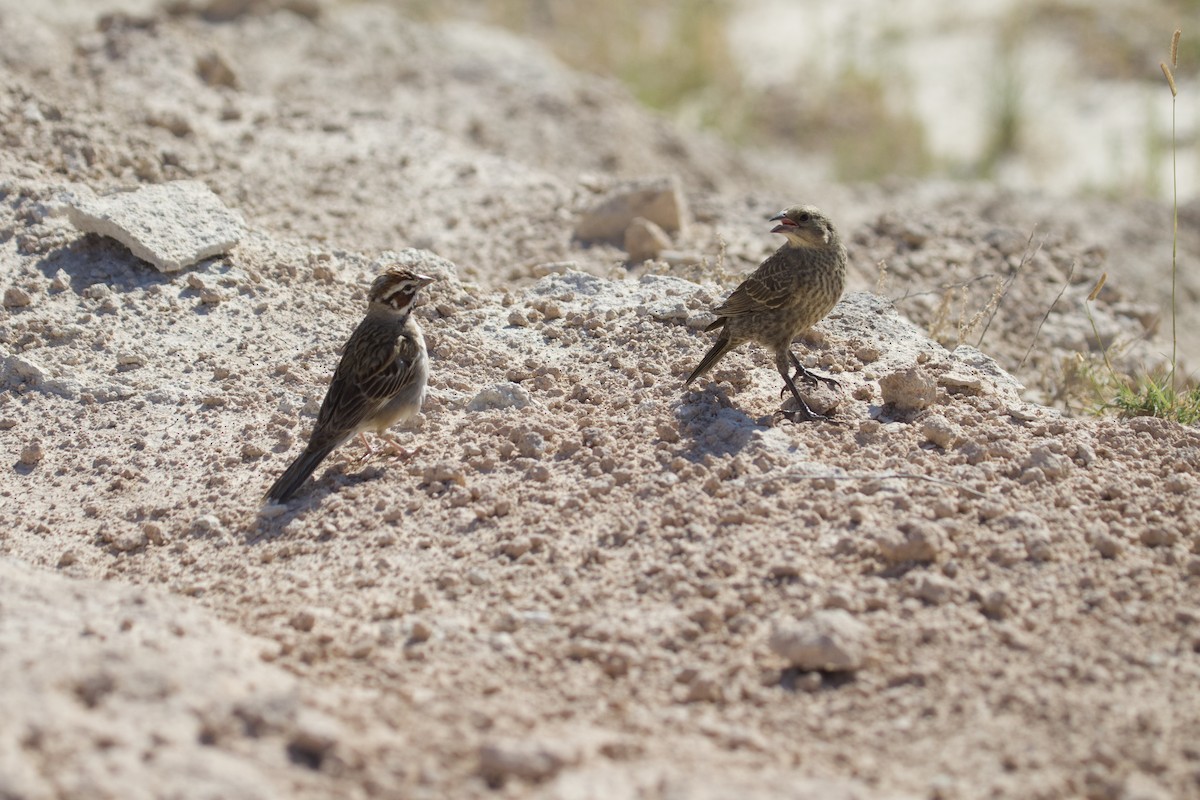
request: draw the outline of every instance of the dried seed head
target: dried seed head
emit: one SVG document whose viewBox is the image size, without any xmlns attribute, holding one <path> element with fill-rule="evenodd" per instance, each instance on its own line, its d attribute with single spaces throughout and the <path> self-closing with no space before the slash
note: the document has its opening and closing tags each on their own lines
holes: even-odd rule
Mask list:
<svg viewBox="0 0 1200 800">
<path fill-rule="evenodd" d="M 1094 301 L 1100 292 L 1107 279 L 1107 272 L 1103 272 L 1095 285 L 1087 297 L 1088 302 Z"/>
<path fill-rule="evenodd" d="M 1172 74 L 1165 62 L 1160 62 L 1160 66 L 1164 75 L 1166 77 L 1173 99 L 1177 94 L 1177 88 Z"/>
<path fill-rule="evenodd" d="M 1178 56 L 1178 47 L 1181 35 L 1181 29 L 1176 29 L 1173 34 L 1170 50 L 1171 67 L 1177 68 L 1178 64 L 1177 58 Z"/>
</svg>

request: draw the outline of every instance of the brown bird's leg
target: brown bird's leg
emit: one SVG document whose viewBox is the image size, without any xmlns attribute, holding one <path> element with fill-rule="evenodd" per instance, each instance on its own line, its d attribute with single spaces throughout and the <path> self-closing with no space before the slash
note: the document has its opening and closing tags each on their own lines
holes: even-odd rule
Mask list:
<svg viewBox="0 0 1200 800">
<path fill-rule="evenodd" d="M 840 382 L 827 376 L 821 375 L 803 367 L 796 356 L 789 350 L 788 355 L 792 364 L 795 368 L 795 373 L 791 375 L 793 382 L 797 377 L 803 380 L 810 385 L 815 385 L 819 381 L 824 383 L 828 388 L 833 389 L 840 388 Z M 780 389 L 780 397 L 783 398 L 788 390 L 788 385 Z"/>
<path fill-rule="evenodd" d="M 800 408 L 795 411 L 782 413 L 792 422 L 801 422 L 821 420 L 830 420 L 828 416 L 817 413 L 810 407 L 798 391 L 792 378 L 789 374 L 787 359 L 780 357 L 777 361 L 778 369 L 785 382 L 785 388 L 791 391 Z"/>
<path fill-rule="evenodd" d="M 815 384 L 818 380 L 831 389 L 835 389 L 840 387 L 840 383 L 832 378 L 818 374 L 803 367 L 793 352 L 789 348 L 788 355 L 792 363 L 796 367 L 796 372 L 794 378 L 798 377 L 811 384 Z"/>
</svg>

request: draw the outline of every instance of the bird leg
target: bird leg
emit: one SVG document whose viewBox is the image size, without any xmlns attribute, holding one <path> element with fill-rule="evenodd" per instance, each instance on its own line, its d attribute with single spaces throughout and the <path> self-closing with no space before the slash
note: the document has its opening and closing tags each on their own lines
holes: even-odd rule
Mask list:
<svg viewBox="0 0 1200 800">
<path fill-rule="evenodd" d="M 803 367 L 796 356 L 789 350 L 787 353 L 791 363 L 795 368 L 795 373 L 791 376 L 794 381 L 797 378 L 804 380 L 806 384 L 815 386 L 818 381 L 823 383 L 832 390 L 840 387 L 840 382 L 826 376 L 821 375 Z M 789 388 L 786 384 L 780 391 L 780 398 L 784 398 Z"/>
<path fill-rule="evenodd" d="M 798 377 L 806 381 L 807 383 L 814 384 L 819 381 L 823 383 L 832 390 L 840 387 L 840 383 L 834 379 L 811 371 L 802 366 L 795 354 L 789 348 L 788 355 L 796 370 L 794 377 Z"/>
<path fill-rule="evenodd" d="M 362 444 L 366 451 L 358 460 L 356 463 L 360 464 L 364 463 L 371 458 L 375 456 L 377 452 L 365 435 L 365 432 L 360 432 L 358 436 L 359 440 Z"/>
<path fill-rule="evenodd" d="M 361 464 L 374 457 L 381 452 L 385 452 L 390 455 L 403 461 L 409 460 L 421 452 L 423 445 L 419 445 L 411 451 L 402 446 L 395 438 L 383 433 L 377 434 L 385 443 L 384 447 L 378 449 L 371 444 L 364 431 L 359 433 L 359 439 L 366 451 L 356 463 Z"/>
<path fill-rule="evenodd" d="M 792 422 L 802 422 L 832 419 L 827 416 L 816 412 L 810 407 L 800 394 L 792 378 L 784 365 L 780 372 L 785 382 L 785 388 L 790 390 L 800 408 L 794 411 L 783 411 L 784 415 Z"/>
</svg>

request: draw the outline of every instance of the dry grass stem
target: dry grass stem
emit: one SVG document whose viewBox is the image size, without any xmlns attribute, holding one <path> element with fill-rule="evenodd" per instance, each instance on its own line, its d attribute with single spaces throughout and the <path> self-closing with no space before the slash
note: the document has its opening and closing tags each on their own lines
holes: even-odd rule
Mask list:
<svg viewBox="0 0 1200 800">
<path fill-rule="evenodd" d="M 1177 94 L 1177 89 L 1176 84 L 1170 69 L 1165 62 L 1160 62 L 1160 66 L 1164 75 L 1166 77 L 1173 99 Z"/>
<path fill-rule="evenodd" d="M 1052 302 L 1039 322 L 1029 346 L 1018 365 L 1018 369 L 1023 367 L 1035 346 L 1041 330 L 1050 315 L 1070 284 L 1077 262 L 1072 260 L 1065 282 L 1062 287 Z"/>
<path fill-rule="evenodd" d="M 929 334 L 932 339 L 940 342 L 940 334 L 945 327 L 950 317 L 951 309 L 955 294 L 955 287 L 951 285 L 944 290 L 940 301 L 935 311 L 934 316 L 929 328 Z"/>
<path fill-rule="evenodd" d="M 1105 284 L 1107 279 L 1107 272 L 1104 271 L 1086 298 L 1088 302 L 1094 302 Z"/>
<path fill-rule="evenodd" d="M 964 323 L 963 320 L 966 316 L 966 301 L 968 296 L 965 287 L 963 291 L 963 306 L 960 314 L 959 343 L 965 340 L 978 325 L 985 315 L 994 314 L 1007 289 L 1003 280 L 998 279 L 987 302 L 970 320 Z M 980 342 L 983 340 L 981 335 Z"/>
<path fill-rule="evenodd" d="M 1045 240 L 1040 241 L 1036 249 L 1030 254 L 1029 247 L 1036 231 L 1036 224 L 1028 237 L 1020 262 L 1004 284 L 999 296 L 989 301 L 990 315 L 974 347 L 981 350 L 983 341 L 1002 301 L 1026 264 L 1040 252 Z"/>
</svg>

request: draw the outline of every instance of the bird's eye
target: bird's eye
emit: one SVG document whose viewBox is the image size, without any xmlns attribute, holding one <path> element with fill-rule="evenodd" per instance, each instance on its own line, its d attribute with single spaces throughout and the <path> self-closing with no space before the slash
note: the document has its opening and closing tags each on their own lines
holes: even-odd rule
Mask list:
<svg viewBox="0 0 1200 800">
<path fill-rule="evenodd" d="M 806 212 L 803 212 L 796 217 L 796 221 L 800 223 L 806 223 L 810 222 L 812 218 L 810 213 Z"/>
</svg>

